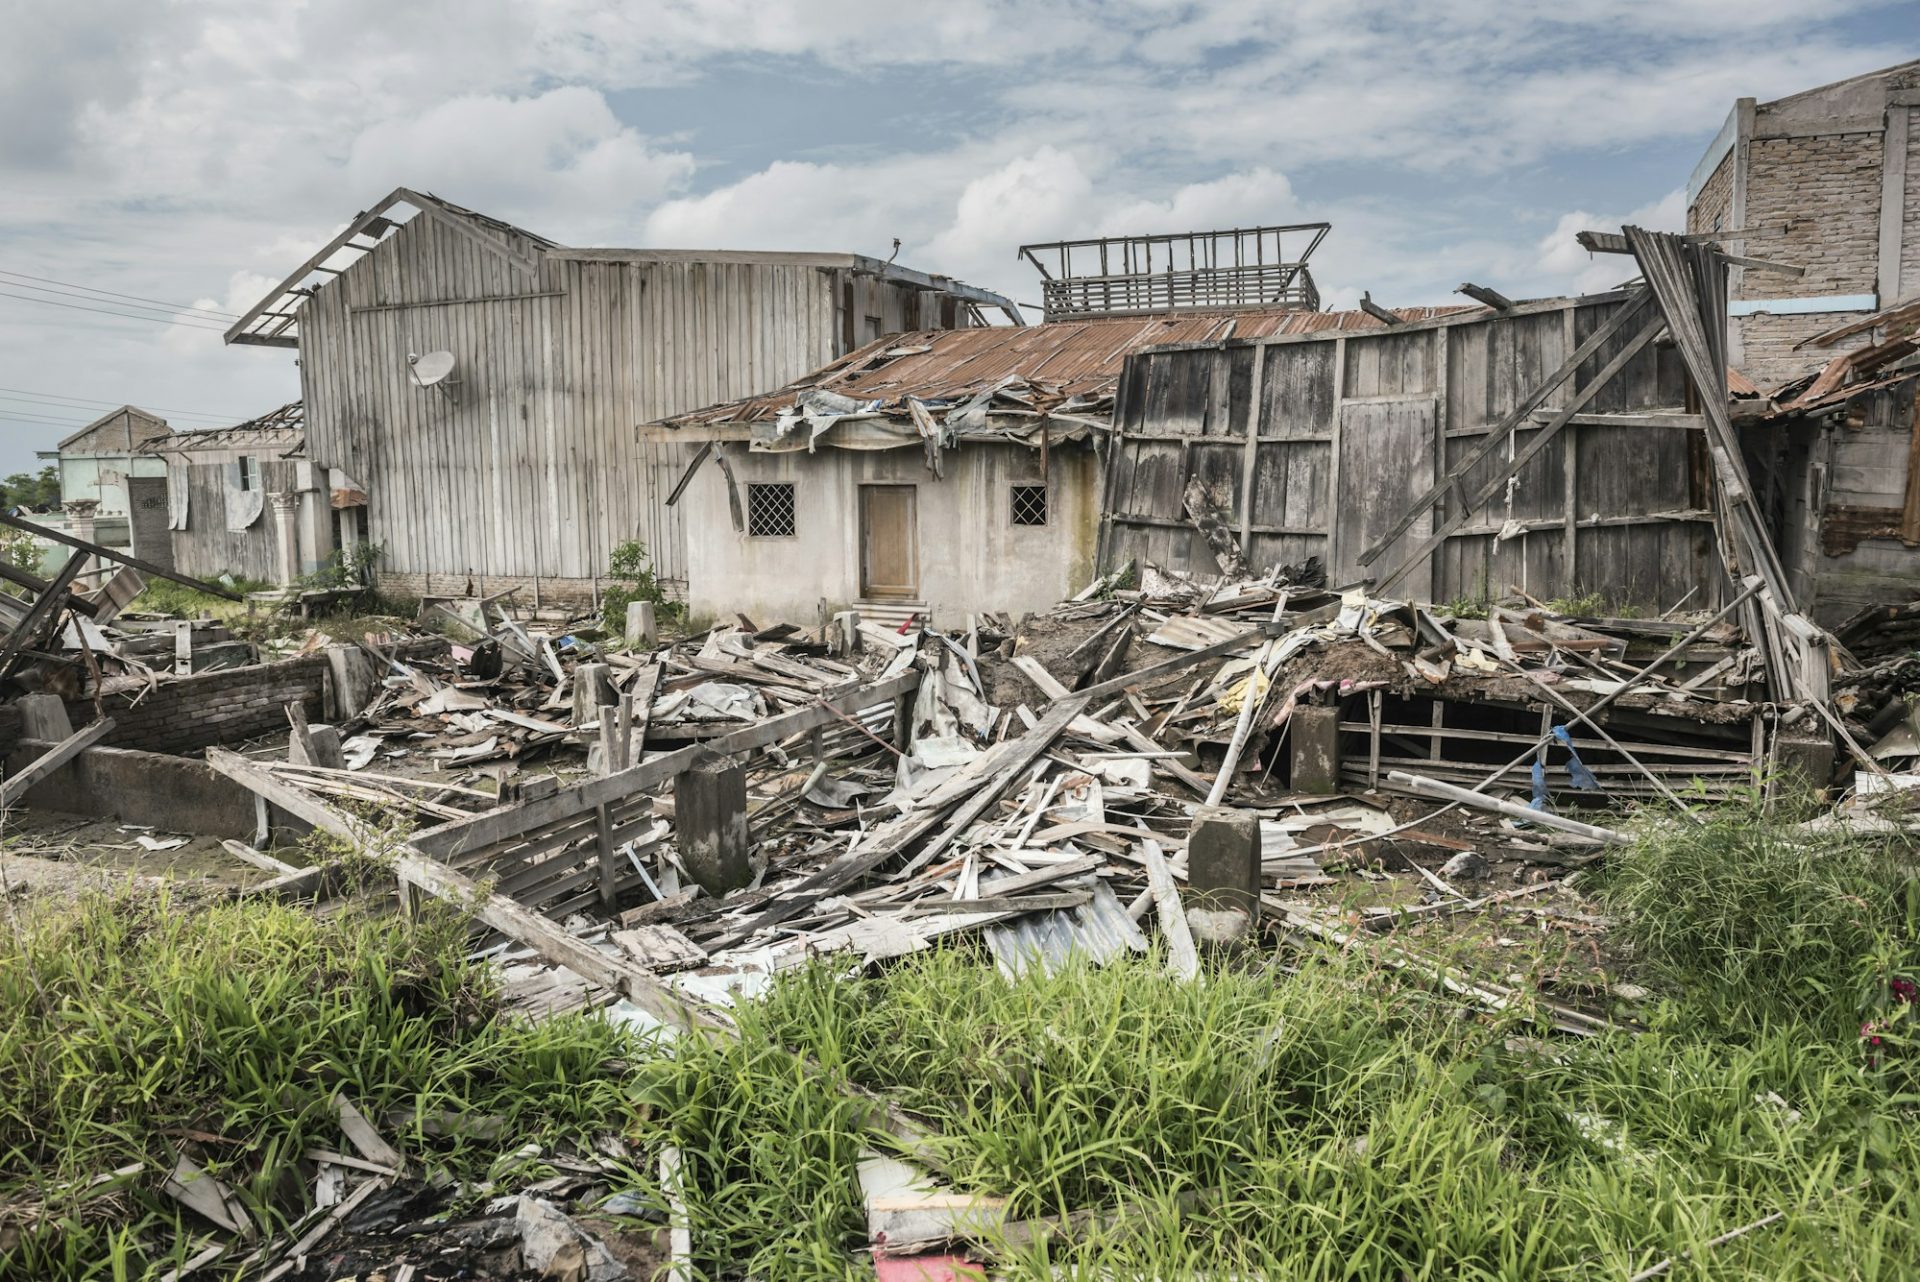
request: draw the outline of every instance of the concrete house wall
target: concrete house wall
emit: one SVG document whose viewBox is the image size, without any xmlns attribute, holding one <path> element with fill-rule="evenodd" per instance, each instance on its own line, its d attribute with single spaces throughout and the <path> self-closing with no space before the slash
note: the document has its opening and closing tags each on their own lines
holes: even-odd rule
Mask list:
<svg viewBox="0 0 1920 1282">
<path fill-rule="evenodd" d="M 827 611 L 861 608 L 860 485 L 902 484 L 915 486 L 921 601 L 939 624 L 964 623 L 965 613 L 995 610 L 1013 615 L 1049 608 L 1091 580 L 1098 527 L 1098 463 L 1091 448 L 1056 447 L 1043 465 L 1039 452 L 1020 445 L 966 443 L 945 453 L 945 476 L 934 480 L 919 449 L 762 452 L 729 451 L 729 464 L 744 507 L 749 484 L 791 482 L 795 487 L 795 533 L 789 537 L 758 537 L 733 529 L 726 474 L 710 462 L 693 478 L 679 503 L 697 536 L 689 541 L 690 609 L 696 619 L 746 614 L 763 625 L 778 621 L 812 625 Z M 1012 522 L 1011 487 L 1045 483 L 1048 490 L 1048 524 L 1016 527 Z"/>
</svg>

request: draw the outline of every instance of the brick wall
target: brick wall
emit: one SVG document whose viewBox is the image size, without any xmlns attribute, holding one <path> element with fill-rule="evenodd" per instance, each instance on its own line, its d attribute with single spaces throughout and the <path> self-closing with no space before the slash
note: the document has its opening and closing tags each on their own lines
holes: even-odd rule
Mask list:
<svg viewBox="0 0 1920 1282">
<path fill-rule="evenodd" d="M 1748 241 L 1748 253 L 1806 267 L 1804 278 L 1747 269 L 1739 298 L 1795 297 L 1873 293 L 1876 285 L 1883 137 L 1875 131 L 1793 138 L 1756 137 L 1750 144 L 1746 221 L 1752 227 L 1787 227 L 1784 233 Z"/>
<path fill-rule="evenodd" d="M 1857 318 L 1862 314 L 1825 312 L 1778 315 L 1759 313 L 1732 319 L 1740 340 L 1742 354 L 1736 365 L 1765 392 L 1818 369 L 1833 356 L 1864 343 L 1865 335 L 1841 340 L 1829 347 L 1810 347 L 1794 351 L 1796 343 Z"/>
<path fill-rule="evenodd" d="M 135 695 L 114 695 L 104 699 L 104 711 L 117 722 L 104 745 L 180 755 L 288 730 L 285 705 L 301 701 L 311 721 L 327 720 L 326 693 L 330 669 L 324 654 L 253 666 L 222 670 L 163 682 L 134 704 Z M 76 727 L 93 720 L 93 706 L 89 701 L 68 704 L 69 717 Z"/>
<path fill-rule="evenodd" d="M 532 607 L 536 601 L 536 582 L 530 577 L 483 575 L 412 574 L 382 571 L 377 573 L 377 586 L 382 593 L 396 597 L 465 596 L 470 584 L 476 595 L 489 596 L 517 587 L 521 590 L 513 603 L 520 607 Z M 595 581 L 588 579 L 563 579 L 542 577 L 538 582 L 537 600 L 543 605 L 561 604 L 589 608 L 595 599 Z M 684 583 L 666 582 L 665 586 L 670 597 L 684 599 Z M 604 590 L 608 581 L 600 580 L 600 587 Z"/>
<path fill-rule="evenodd" d="M 1882 299 L 1883 305 L 1920 295 L 1920 109 L 1908 108 L 1908 142 L 1904 199 L 1900 282 L 1896 300 Z"/>
<path fill-rule="evenodd" d="M 1709 233 L 1730 228 L 1735 152 L 1729 151 L 1702 187 L 1694 203 L 1688 208 L 1687 229 L 1688 233 Z"/>
</svg>

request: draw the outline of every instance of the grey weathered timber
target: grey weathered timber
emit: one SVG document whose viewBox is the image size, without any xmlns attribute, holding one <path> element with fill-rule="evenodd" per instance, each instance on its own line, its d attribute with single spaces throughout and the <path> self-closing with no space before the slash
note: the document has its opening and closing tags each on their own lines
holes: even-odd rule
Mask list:
<svg viewBox="0 0 1920 1282">
<path fill-rule="evenodd" d="M 662 786 L 706 753 L 729 755 L 750 751 L 840 720 L 840 715 L 875 707 L 917 689 L 920 673 L 911 669 L 890 679 L 824 696 L 819 706 L 799 709 L 697 745 L 663 755 L 620 772 L 517 806 L 504 807 L 416 834 L 411 844 L 423 853 L 444 858 L 487 847 L 569 817 L 586 814 L 602 803 L 615 801 Z"/>
<path fill-rule="evenodd" d="M 1634 840 L 1628 834 L 1612 829 L 1568 819 L 1550 812 L 1535 810 L 1527 806 L 1488 796 L 1475 790 L 1396 770 L 1388 773 L 1387 778 L 1390 783 L 1419 795 L 1443 799 L 1474 808 L 1490 811 L 1565 831 L 1613 845 L 1630 845 Z"/>
<path fill-rule="evenodd" d="M 0 524 L 57 542 L 107 561 L 132 567 L 145 574 L 157 576 L 232 602 L 242 602 L 244 598 L 226 589 L 181 574 L 131 555 L 124 551 L 77 538 L 59 530 L 26 522 L 0 511 Z"/>
<path fill-rule="evenodd" d="M 1649 320 L 1635 335 L 1593 378 L 1570 397 L 1568 405 L 1541 427 L 1501 470 L 1477 491 L 1426 540 L 1394 568 L 1378 577 L 1375 584 L 1376 590 L 1384 592 L 1426 558 L 1473 514 L 1478 511 L 1552 441 L 1581 408 L 1590 403 L 1627 364 L 1654 340 L 1665 327 L 1663 320 L 1656 318 Z"/>
<path fill-rule="evenodd" d="M 1425 558 L 1406 588 L 1440 599 L 1483 598 L 1513 586 L 1552 593 L 1571 583 L 1654 613 L 1695 592 L 1694 605 L 1711 607 L 1730 592 L 1720 561 L 1702 531 L 1708 468 L 1685 419 L 1670 417 L 1686 400 L 1686 379 L 1672 350 L 1652 343 L 1631 356 L 1564 428 L 1537 450 L 1488 505 L 1464 512 L 1460 503 L 1495 479 L 1510 449 L 1524 449 L 1566 406 L 1569 379 L 1590 382 L 1648 317 L 1648 291 L 1638 290 L 1515 304 L 1509 311 L 1465 311 L 1387 329 L 1324 331 L 1157 347 L 1128 357 L 1121 380 L 1101 518 L 1099 569 L 1134 560 L 1181 572 L 1215 573 L 1213 554 L 1188 520 L 1181 501 L 1190 480 L 1228 487 L 1238 502 L 1232 520 L 1255 572 L 1318 558 L 1336 583 L 1353 579 L 1361 552 L 1374 570 L 1400 558 L 1401 539 L 1420 522 L 1465 517 Z M 1400 450 L 1392 483 L 1379 476 L 1367 438 L 1383 431 Z M 1427 432 L 1412 419 L 1433 406 Z"/>
<path fill-rule="evenodd" d="M 115 724 L 112 718 L 103 718 L 71 734 L 29 765 L 0 784 L 0 809 L 10 807 L 34 785 L 47 777 L 85 749 L 97 743 L 113 730 Z"/>
<path fill-rule="evenodd" d="M 1290 785 L 1292 791 L 1317 794 L 1331 794 L 1340 791 L 1339 707 L 1301 704 L 1295 707 L 1289 716 L 1288 725 L 1291 770 Z"/>
<path fill-rule="evenodd" d="M 752 880 L 745 769 L 723 758 L 710 758 L 697 762 L 676 778 L 674 819 L 682 861 L 690 877 L 711 897 L 721 898 Z"/>
</svg>

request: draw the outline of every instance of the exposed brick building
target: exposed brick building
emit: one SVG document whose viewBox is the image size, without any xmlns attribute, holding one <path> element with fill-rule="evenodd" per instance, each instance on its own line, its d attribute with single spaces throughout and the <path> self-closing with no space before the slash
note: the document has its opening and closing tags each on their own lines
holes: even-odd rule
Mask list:
<svg viewBox="0 0 1920 1282">
<path fill-rule="evenodd" d="M 1732 252 L 1806 267 L 1805 276 L 1736 267 L 1731 284 L 1730 359 L 1765 390 L 1810 372 L 1832 355 L 1834 349 L 1794 349 L 1802 340 L 1920 292 L 1920 124 L 1920 59 L 1765 103 L 1740 98 L 1688 184 L 1688 232 L 1741 232 L 1724 241 Z"/>
</svg>

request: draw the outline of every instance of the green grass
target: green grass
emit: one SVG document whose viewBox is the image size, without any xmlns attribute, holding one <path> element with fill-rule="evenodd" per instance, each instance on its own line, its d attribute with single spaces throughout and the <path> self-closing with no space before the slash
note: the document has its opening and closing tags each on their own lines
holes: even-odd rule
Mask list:
<svg viewBox="0 0 1920 1282">
<path fill-rule="evenodd" d="M 305 1209 L 309 1192 L 291 1165 L 308 1145 L 338 1149 L 343 1142 L 329 1102 L 338 1089 L 404 1150 L 464 1180 L 484 1176 L 498 1155 L 529 1141 L 578 1145 L 625 1117 L 625 1095 L 603 1062 L 632 1052 L 628 1037 L 601 1021 L 567 1017 L 530 1027 L 498 1020 L 484 974 L 464 962 L 465 925 L 444 913 L 413 925 L 397 918 L 319 917 L 304 909 L 251 901 L 207 907 L 127 892 L 23 909 L 20 938 L 0 942 L 0 1278 L 148 1278 L 176 1265 L 203 1240 L 207 1228 L 157 1190 L 186 1131 L 221 1137 L 192 1147 L 207 1168 L 230 1184 L 255 1220 L 271 1230 Z M 442 1109 L 505 1118 L 505 1141 L 430 1140 L 418 1121 Z M 83 1189 L 90 1178 L 137 1161 L 144 1173 L 106 1189 Z M 396 1127 L 382 1116 L 393 1108 L 413 1110 L 414 1123 Z"/>
<path fill-rule="evenodd" d="M 1170 981 L 1156 956 L 1008 982 L 971 946 L 936 950 L 856 980 L 821 965 L 788 974 L 739 1014 L 740 1040 L 653 1053 L 604 1024 L 580 1017 L 525 1030 L 495 1020 L 484 981 L 461 961 L 458 924 L 313 918 L 298 909 L 228 905 L 197 913 L 111 898 L 29 924 L 29 942 L 0 961 L 0 1200 L 49 1207 L 13 1276 L 144 1276 L 188 1226 L 144 1186 L 89 1203 L 55 1188 L 131 1160 L 162 1161 L 183 1126 L 235 1138 L 223 1172 L 270 1222 L 298 1209 L 280 1181 L 287 1157 L 308 1143 L 338 1143 L 326 1102 L 336 1084 L 370 1112 L 414 1105 L 507 1115 L 509 1140 L 448 1149 L 410 1127 L 396 1141 L 466 1179 L 527 1140 L 566 1145 L 621 1130 L 635 1147 L 628 1179 L 665 1208 L 654 1159 L 667 1142 L 682 1149 L 696 1263 L 705 1277 L 859 1277 L 865 1226 L 855 1168 L 864 1147 L 884 1147 L 835 1078 L 877 1089 L 937 1125 L 935 1163 L 955 1187 L 1010 1198 L 1015 1217 L 1113 1212 L 1081 1239 L 1044 1248 L 988 1245 L 996 1266 L 1016 1277 L 1237 1276 L 1377 1279 L 1616 1279 L 1690 1250 L 1675 1279 L 1899 1278 L 1920 1261 L 1920 1123 L 1911 1013 L 1891 985 L 1916 974 L 1914 851 L 1904 844 L 1800 843 L 1784 818 L 1732 807 L 1702 829 L 1653 828 L 1636 847 L 1609 853 L 1600 895 L 1636 973 L 1657 991 L 1645 1031 L 1584 1040 L 1547 1036 L 1521 1010 L 1493 1017 L 1356 952 L 1301 951 L 1211 971 L 1202 985 Z M 1714 1248 L 1709 1239 L 1778 1212 L 1785 1220 Z"/>
</svg>

